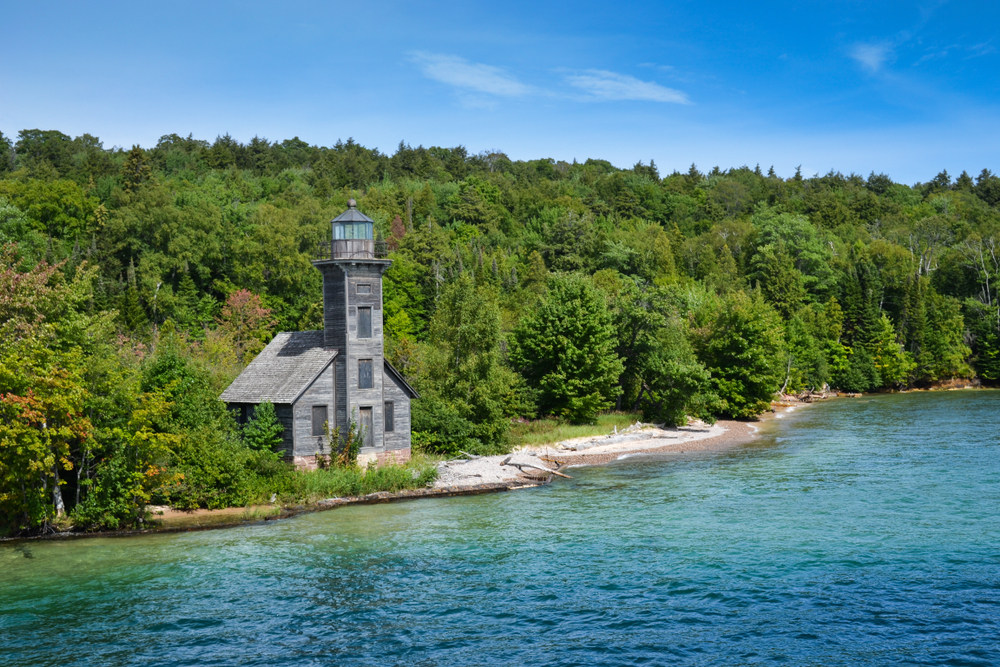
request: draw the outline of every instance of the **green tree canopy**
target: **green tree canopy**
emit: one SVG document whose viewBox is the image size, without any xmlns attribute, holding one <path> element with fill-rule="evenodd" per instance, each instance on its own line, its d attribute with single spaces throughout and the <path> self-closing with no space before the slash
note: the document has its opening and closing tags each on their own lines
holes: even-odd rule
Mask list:
<svg viewBox="0 0 1000 667">
<path fill-rule="evenodd" d="M 603 296 L 584 278 L 571 275 L 556 275 L 550 281 L 548 294 L 536 312 L 526 317 L 514 332 L 510 360 L 539 394 L 539 408 L 543 413 L 559 415 L 574 423 L 592 423 L 598 412 L 611 406 L 620 391 L 617 381 L 624 365 L 614 352 L 616 336 Z"/>
<path fill-rule="evenodd" d="M 707 298 L 696 315 L 697 328 L 694 332 L 694 346 L 697 357 L 710 372 L 724 413 L 736 418 L 753 418 L 768 408 L 772 398 L 784 381 L 785 369 L 783 362 L 785 345 L 780 316 L 758 293 L 738 291 L 723 298 Z"/>
</svg>

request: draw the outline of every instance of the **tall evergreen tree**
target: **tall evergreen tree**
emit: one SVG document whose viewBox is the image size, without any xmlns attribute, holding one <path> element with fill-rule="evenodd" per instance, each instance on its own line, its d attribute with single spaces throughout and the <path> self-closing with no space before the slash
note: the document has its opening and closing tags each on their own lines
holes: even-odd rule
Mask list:
<svg viewBox="0 0 1000 667">
<path fill-rule="evenodd" d="M 615 353 L 615 334 L 604 299 L 585 278 L 569 275 L 558 275 L 550 280 L 548 294 L 537 310 L 523 320 L 514 333 L 510 356 L 513 364 L 539 393 L 539 408 L 543 413 L 557 415 L 575 423 L 592 423 L 600 411 L 610 407 L 620 391 L 617 381 L 624 366 Z"/>
</svg>

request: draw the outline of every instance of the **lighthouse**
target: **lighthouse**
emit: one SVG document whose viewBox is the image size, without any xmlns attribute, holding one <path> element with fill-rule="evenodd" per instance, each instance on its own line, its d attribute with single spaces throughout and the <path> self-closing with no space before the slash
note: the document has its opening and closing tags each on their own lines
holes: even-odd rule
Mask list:
<svg viewBox="0 0 1000 667">
<path fill-rule="evenodd" d="M 280 332 L 220 397 L 245 421 L 251 418 L 255 406 L 266 400 L 272 402 L 284 427 L 283 445 L 287 457 L 301 467 L 315 466 L 316 455 L 329 453 L 339 445 L 327 441 L 327 432 L 336 429 L 344 438 L 353 424 L 363 440 L 358 461 L 407 460 L 411 451 L 410 424 L 410 401 L 419 396 L 384 356 L 382 277 L 393 263 L 387 257 L 385 245 L 374 240 L 374 221 L 357 209 L 356 201 L 350 199 L 348 209 L 331 221 L 330 241 L 320 243 L 312 263 L 322 274 L 323 296 L 323 331 Z"/>
</svg>

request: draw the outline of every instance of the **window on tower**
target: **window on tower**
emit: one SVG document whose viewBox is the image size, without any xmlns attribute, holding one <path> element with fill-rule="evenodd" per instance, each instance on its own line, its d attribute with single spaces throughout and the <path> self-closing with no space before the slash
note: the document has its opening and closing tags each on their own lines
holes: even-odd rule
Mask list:
<svg viewBox="0 0 1000 667">
<path fill-rule="evenodd" d="M 357 334 L 358 338 L 372 338 L 372 311 L 371 307 L 359 307 L 357 311 Z"/>
<path fill-rule="evenodd" d="M 358 364 L 358 389 L 369 389 L 373 388 L 373 364 L 372 359 L 359 359 Z"/>
</svg>

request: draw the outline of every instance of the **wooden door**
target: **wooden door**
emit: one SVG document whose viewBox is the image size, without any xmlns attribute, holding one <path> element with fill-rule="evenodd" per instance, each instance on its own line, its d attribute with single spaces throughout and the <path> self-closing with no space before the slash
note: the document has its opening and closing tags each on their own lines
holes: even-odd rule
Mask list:
<svg viewBox="0 0 1000 667">
<path fill-rule="evenodd" d="M 374 442 L 373 433 L 373 408 L 369 407 L 362 407 L 359 411 L 359 427 L 361 431 L 362 443 L 364 447 L 372 447 Z"/>
</svg>

